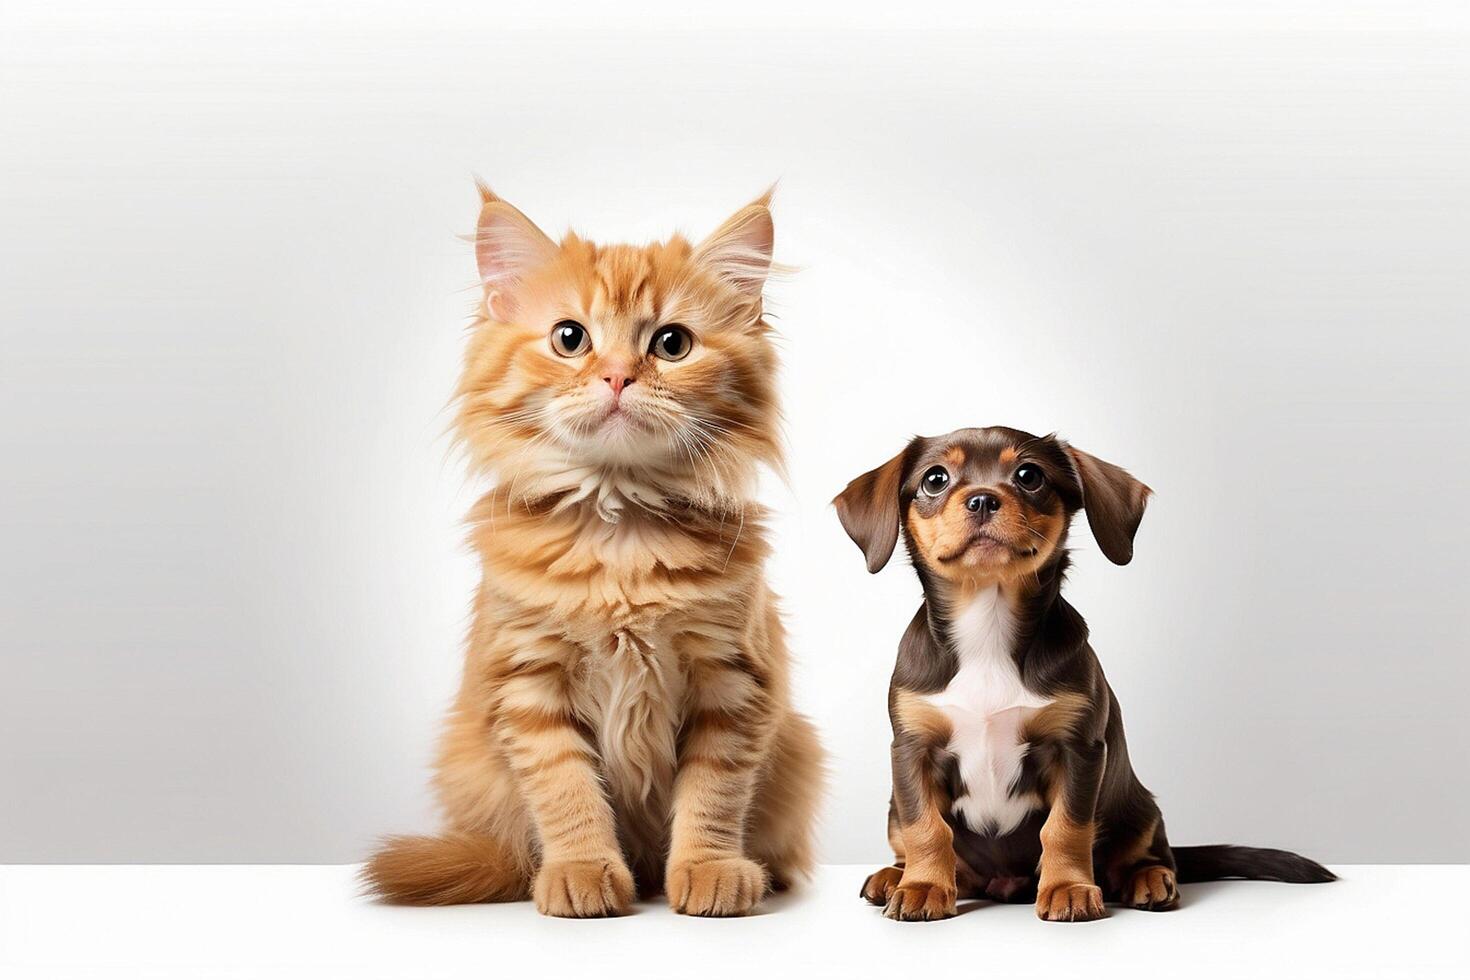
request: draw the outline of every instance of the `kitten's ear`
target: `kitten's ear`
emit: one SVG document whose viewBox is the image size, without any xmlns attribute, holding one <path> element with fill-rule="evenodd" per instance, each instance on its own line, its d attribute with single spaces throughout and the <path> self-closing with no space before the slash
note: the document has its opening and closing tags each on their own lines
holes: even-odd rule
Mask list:
<svg viewBox="0 0 1470 980">
<path fill-rule="evenodd" d="M 1133 557 L 1133 542 L 1152 490 L 1122 468 L 1067 445 L 1082 490 L 1083 504 L 1093 534 L 1105 556 L 1115 564 L 1127 565 Z"/>
<path fill-rule="evenodd" d="M 775 187 L 735 213 L 695 248 L 694 259 L 712 270 L 716 276 L 729 283 L 744 295 L 753 298 L 760 296 L 771 267 L 774 238 L 774 230 L 769 205 Z"/>
<path fill-rule="evenodd" d="M 895 550 L 899 531 L 900 513 L 899 492 L 909 453 L 907 448 L 882 465 L 855 478 L 833 501 L 844 529 L 852 540 L 863 550 L 869 572 L 876 573 L 886 565 Z"/>
<path fill-rule="evenodd" d="M 556 246 L 540 229 L 515 207 L 497 197 L 485 183 L 477 181 L 482 204 L 475 237 L 476 255 L 481 282 L 486 292 L 487 307 L 492 317 L 503 322 L 514 314 L 514 288 L 530 271 L 550 260 L 556 251 Z"/>
</svg>

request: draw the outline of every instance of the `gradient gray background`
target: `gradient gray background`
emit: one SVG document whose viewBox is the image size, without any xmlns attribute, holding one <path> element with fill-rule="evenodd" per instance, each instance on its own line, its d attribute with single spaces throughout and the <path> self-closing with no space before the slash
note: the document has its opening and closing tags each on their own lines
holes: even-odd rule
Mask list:
<svg viewBox="0 0 1470 980">
<path fill-rule="evenodd" d="M 802 270 L 770 291 L 784 343 L 792 479 L 768 487 L 803 705 L 820 723 L 833 756 L 824 858 L 881 860 L 888 771 L 884 695 L 895 646 L 919 593 L 902 564 L 869 578 L 826 503 L 850 477 L 890 456 L 910 434 L 992 422 L 1049 431 L 1133 470 L 1157 490 L 1130 568 L 1108 566 L 1079 524 L 1072 590 L 1126 711 L 1133 760 L 1180 842 L 1237 841 L 1297 847 L 1331 862 L 1470 861 L 1466 837 L 1467 455 L 1470 282 L 1470 22 L 1457 4 L 968 4 L 886 20 L 881 7 L 742 3 L 718 14 L 666 3 L 662 18 L 487 4 L 80 4 L 8 0 L 0 20 L 0 861 L 348 861 L 376 834 L 431 826 L 424 774 L 438 720 L 454 687 L 474 570 L 457 523 L 474 495 L 442 436 L 475 276 L 462 234 L 474 225 L 473 170 L 551 231 L 641 240 L 679 228 L 699 235 L 777 177 L 778 256 Z"/>
</svg>

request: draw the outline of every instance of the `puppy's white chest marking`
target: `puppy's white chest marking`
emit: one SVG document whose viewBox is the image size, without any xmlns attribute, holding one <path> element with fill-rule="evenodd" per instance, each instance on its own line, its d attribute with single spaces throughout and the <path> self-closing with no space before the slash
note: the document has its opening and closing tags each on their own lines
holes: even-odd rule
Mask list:
<svg viewBox="0 0 1470 980">
<path fill-rule="evenodd" d="M 1003 834 L 1013 831 L 1040 802 L 1034 794 L 1014 795 L 1010 792 L 1021 772 L 1027 748 L 1021 734 L 1026 721 L 1051 701 L 1029 691 L 1022 681 L 1011 654 L 1014 626 L 1011 613 L 997 587 L 983 591 L 951 618 L 951 638 L 958 661 L 958 671 L 944 690 L 925 699 L 945 714 L 953 728 L 947 748 L 956 757 L 963 789 L 952 808 L 974 831 Z"/>
</svg>

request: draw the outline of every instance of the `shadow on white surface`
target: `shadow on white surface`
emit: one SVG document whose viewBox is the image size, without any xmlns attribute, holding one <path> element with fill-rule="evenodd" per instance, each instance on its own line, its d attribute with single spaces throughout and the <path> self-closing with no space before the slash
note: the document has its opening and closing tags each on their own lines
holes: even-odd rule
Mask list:
<svg viewBox="0 0 1470 980">
<path fill-rule="evenodd" d="M 1338 869 L 1344 880 L 1327 886 L 1228 881 L 1186 887 L 1182 909 L 1163 914 L 1111 908 L 1109 918 L 1089 924 L 1042 923 L 1028 906 L 975 903 L 952 921 L 916 924 L 890 922 L 856 895 L 867 866 L 824 866 L 809 887 L 768 900 L 761 915 L 732 920 L 678 918 L 657 902 L 643 903 L 633 917 L 604 920 L 556 920 L 539 916 L 528 903 L 414 909 L 374 904 L 356 892 L 353 866 L 12 866 L 0 868 L 0 975 L 9 980 L 64 980 L 75 977 L 223 977 L 398 978 L 558 976 L 596 964 L 602 977 L 717 978 L 771 974 L 810 977 L 871 976 L 926 966 L 956 970 L 963 963 L 984 974 L 1032 976 L 1065 969 L 1103 977 L 1170 973 L 1201 977 L 1271 976 L 1289 968 L 1294 977 L 1464 977 L 1470 969 L 1458 896 L 1470 882 L 1470 866 L 1352 866 Z"/>
</svg>

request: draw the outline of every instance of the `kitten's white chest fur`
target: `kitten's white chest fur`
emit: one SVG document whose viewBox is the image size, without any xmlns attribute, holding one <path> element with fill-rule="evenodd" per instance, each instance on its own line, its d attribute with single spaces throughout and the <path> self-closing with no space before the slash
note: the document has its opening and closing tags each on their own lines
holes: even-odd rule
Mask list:
<svg viewBox="0 0 1470 980">
<path fill-rule="evenodd" d="M 1027 749 L 1021 735 L 1026 720 L 1051 702 L 1025 688 L 1011 654 L 1014 625 L 1010 611 L 997 586 L 980 592 L 967 606 L 956 611 L 951 620 L 951 640 L 958 659 L 958 671 L 944 690 L 925 699 L 945 714 L 953 728 L 947 748 L 956 758 L 964 792 L 954 800 L 953 809 L 974 830 L 1005 834 L 1015 829 L 1040 802 L 1033 793 L 1014 797 L 1009 791 L 1019 776 Z"/>
</svg>

